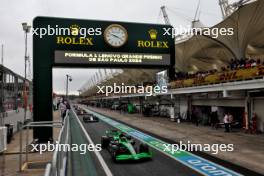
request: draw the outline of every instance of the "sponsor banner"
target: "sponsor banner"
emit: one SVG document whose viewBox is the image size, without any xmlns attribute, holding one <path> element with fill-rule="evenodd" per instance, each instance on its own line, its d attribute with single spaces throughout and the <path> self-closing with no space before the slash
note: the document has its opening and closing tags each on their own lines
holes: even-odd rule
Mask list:
<svg viewBox="0 0 264 176">
<path fill-rule="evenodd" d="M 56 50 L 55 53 L 55 63 L 58 64 L 92 64 L 96 65 L 101 64 L 125 65 L 137 65 L 141 64 L 146 65 L 164 65 L 169 66 L 170 64 L 170 55 L 168 54 L 159 54 L 137 53 L 128 53 L 102 52 L 80 51 L 62 51 Z"/>
</svg>

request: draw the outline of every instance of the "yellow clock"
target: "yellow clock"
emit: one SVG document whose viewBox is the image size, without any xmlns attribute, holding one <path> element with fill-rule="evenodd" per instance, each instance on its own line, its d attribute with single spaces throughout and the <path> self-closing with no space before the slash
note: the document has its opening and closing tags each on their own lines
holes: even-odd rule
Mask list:
<svg viewBox="0 0 264 176">
<path fill-rule="evenodd" d="M 117 48 L 122 46 L 127 42 L 128 36 L 127 30 L 122 26 L 117 24 L 112 24 L 107 27 L 104 32 L 104 39 L 106 43 L 113 47 Z"/>
</svg>

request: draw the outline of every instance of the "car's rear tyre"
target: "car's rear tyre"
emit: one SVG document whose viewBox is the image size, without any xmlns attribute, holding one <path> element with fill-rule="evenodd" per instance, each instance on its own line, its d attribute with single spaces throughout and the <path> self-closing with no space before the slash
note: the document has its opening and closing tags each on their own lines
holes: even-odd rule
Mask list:
<svg viewBox="0 0 264 176">
<path fill-rule="evenodd" d="M 108 137 L 106 136 L 102 136 L 101 139 L 101 144 L 103 149 L 106 149 L 108 146 L 110 141 Z"/>
<path fill-rule="evenodd" d="M 113 162 L 117 163 L 118 162 L 117 157 L 120 153 L 119 152 L 119 147 L 117 146 L 113 148 L 111 152 L 111 155 Z"/>
<path fill-rule="evenodd" d="M 113 162 L 117 162 L 116 157 L 116 152 L 114 150 L 111 154 L 111 155 Z"/>
<path fill-rule="evenodd" d="M 144 143 L 140 144 L 139 148 L 139 152 L 142 153 L 142 152 L 149 153 L 149 148 L 147 144 L 142 144 Z"/>
</svg>

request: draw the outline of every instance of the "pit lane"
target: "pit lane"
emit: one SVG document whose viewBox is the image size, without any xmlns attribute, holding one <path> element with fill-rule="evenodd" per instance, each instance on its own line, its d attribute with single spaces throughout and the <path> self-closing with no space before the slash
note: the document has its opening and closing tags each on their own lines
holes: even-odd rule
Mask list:
<svg viewBox="0 0 264 176">
<path fill-rule="evenodd" d="M 152 160 L 146 161 L 140 161 L 134 162 L 136 161 L 126 162 L 119 162 L 117 163 L 113 162 L 110 154 L 107 150 L 103 150 L 100 152 L 103 158 L 110 169 L 113 175 L 118 176 L 124 176 L 122 175 L 131 176 L 161 176 L 166 175 L 189 176 L 197 176 L 202 175 L 185 166 L 157 150 L 151 148 L 152 153 L 153 151 L 153 156 Z M 106 123 L 101 120 L 96 123 L 84 123 L 80 115 L 79 118 L 85 129 L 95 144 L 101 144 L 101 138 L 105 133 L 106 130 L 115 129 L 115 128 Z M 135 143 L 140 143 L 137 139 Z"/>
</svg>

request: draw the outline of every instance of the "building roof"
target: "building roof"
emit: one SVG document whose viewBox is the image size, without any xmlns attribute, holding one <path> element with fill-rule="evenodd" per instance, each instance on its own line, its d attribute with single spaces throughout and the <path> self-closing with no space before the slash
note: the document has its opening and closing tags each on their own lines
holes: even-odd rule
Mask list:
<svg viewBox="0 0 264 176">
<path fill-rule="evenodd" d="M 239 59 L 248 56 L 260 57 L 263 58 L 264 44 L 264 32 L 263 34 L 264 26 L 264 0 L 259 0 L 252 3 L 247 4 L 241 7 L 230 16 L 218 24 L 210 28 L 219 28 L 217 29 L 226 28 L 233 28 L 234 34 L 232 35 L 220 35 L 216 38 L 213 38 L 213 35 L 206 36 L 202 35 L 196 35 L 192 37 L 188 40 L 184 42 L 175 45 L 176 51 L 176 69 L 180 71 L 185 71 L 187 72 L 192 71 L 214 69 L 218 69 L 222 66 L 228 64 L 231 59 L 235 58 Z"/>
</svg>

